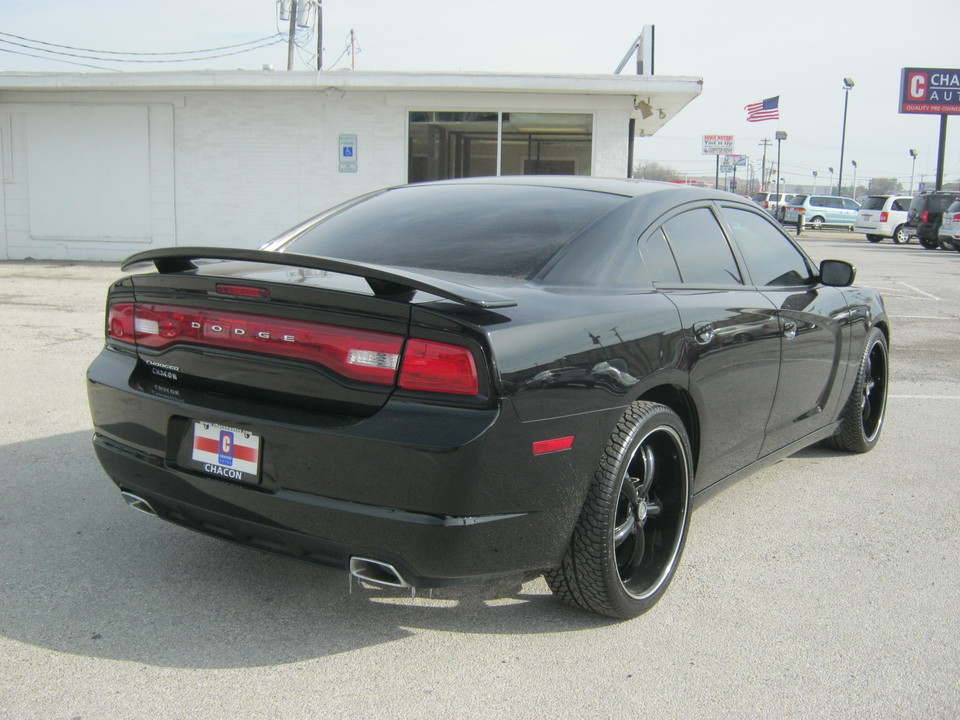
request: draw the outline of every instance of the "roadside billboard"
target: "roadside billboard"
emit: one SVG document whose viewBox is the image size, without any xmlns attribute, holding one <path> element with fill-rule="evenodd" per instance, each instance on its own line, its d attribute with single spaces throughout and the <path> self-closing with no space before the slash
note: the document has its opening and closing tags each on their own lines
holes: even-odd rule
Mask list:
<svg viewBox="0 0 960 720">
<path fill-rule="evenodd" d="M 903 68 L 901 74 L 900 101 L 899 113 L 944 115 L 949 114 L 960 114 L 960 69 L 908 68 Z"/>
<path fill-rule="evenodd" d="M 724 155 L 732 153 L 734 148 L 734 136 L 730 135 L 703 135 L 703 149 L 702 154 L 707 155 Z"/>
</svg>

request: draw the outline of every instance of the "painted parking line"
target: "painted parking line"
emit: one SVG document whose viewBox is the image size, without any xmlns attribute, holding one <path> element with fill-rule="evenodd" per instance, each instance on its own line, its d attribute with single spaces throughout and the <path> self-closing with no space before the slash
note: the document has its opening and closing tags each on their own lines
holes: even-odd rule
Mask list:
<svg viewBox="0 0 960 720">
<path fill-rule="evenodd" d="M 902 285 L 917 293 L 918 293 L 932 299 L 939 301 L 941 298 L 922 290 L 902 281 L 898 281 L 900 285 Z"/>
<path fill-rule="evenodd" d="M 903 395 L 891 394 L 888 399 L 900 399 L 923 400 L 960 400 L 960 396 L 929 395 Z"/>
</svg>

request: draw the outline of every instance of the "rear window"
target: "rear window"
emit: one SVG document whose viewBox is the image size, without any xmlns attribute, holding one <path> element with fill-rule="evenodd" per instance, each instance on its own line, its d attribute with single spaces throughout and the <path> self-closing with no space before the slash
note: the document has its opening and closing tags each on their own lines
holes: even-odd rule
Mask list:
<svg viewBox="0 0 960 720">
<path fill-rule="evenodd" d="M 416 185 L 397 188 L 369 197 L 327 218 L 284 246 L 281 250 L 381 265 L 528 279 L 584 228 L 613 208 L 629 199 L 625 196 L 566 188 L 466 184 L 458 185 Z"/>
<path fill-rule="evenodd" d="M 882 210 L 885 202 L 886 198 L 882 196 L 869 196 L 864 202 L 862 206 L 862 210 Z"/>
<path fill-rule="evenodd" d="M 927 208 L 930 212 L 936 212 L 941 213 L 945 210 L 956 200 L 955 196 L 933 195 L 929 197 Z"/>
</svg>

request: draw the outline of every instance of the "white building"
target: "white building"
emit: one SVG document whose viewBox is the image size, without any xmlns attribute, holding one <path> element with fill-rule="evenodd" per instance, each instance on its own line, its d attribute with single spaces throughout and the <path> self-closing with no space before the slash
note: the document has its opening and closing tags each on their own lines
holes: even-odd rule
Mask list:
<svg viewBox="0 0 960 720">
<path fill-rule="evenodd" d="M 627 177 L 637 137 L 650 136 L 701 92 L 700 78 L 632 75 L 576 76 L 329 72 L 203 72 L 90 74 L 0 73 L 0 259 L 118 260 L 140 250 L 175 245 L 256 247 L 301 220 L 347 198 L 385 186 L 432 179 L 499 174 L 572 174 Z"/>
</svg>

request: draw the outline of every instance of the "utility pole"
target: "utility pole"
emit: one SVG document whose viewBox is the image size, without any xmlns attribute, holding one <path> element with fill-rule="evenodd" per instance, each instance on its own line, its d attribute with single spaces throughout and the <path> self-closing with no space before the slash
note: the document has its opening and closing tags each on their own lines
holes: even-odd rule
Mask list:
<svg viewBox="0 0 960 720">
<path fill-rule="evenodd" d="M 767 147 L 771 145 L 771 142 L 769 138 L 765 138 L 758 144 L 763 147 L 763 152 L 761 170 L 761 184 L 760 191 L 764 191 L 767 182 L 766 173 L 766 157 Z"/>
<path fill-rule="evenodd" d="M 292 0 L 289 23 L 288 38 L 288 54 L 287 71 L 293 70 L 294 63 L 295 43 L 296 25 L 298 5 L 298 0 Z"/>
<path fill-rule="evenodd" d="M 321 71 L 323 62 L 322 58 L 323 18 L 322 16 L 323 10 L 322 0 L 317 0 L 317 72 Z"/>
</svg>

